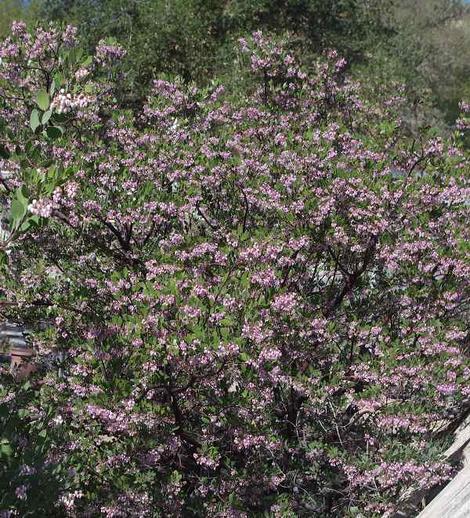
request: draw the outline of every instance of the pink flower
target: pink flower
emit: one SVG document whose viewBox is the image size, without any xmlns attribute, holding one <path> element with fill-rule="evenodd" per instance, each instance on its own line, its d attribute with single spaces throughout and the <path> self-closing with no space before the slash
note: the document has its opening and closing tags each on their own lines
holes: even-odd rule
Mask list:
<svg viewBox="0 0 470 518">
<path fill-rule="evenodd" d="M 271 304 L 272 309 L 277 312 L 286 313 L 290 313 L 297 307 L 298 303 L 298 298 L 297 294 L 290 292 L 292 293 L 287 293 L 276 296 Z"/>
<path fill-rule="evenodd" d="M 15 493 L 16 497 L 20 500 L 26 500 L 27 498 L 27 494 L 28 486 L 26 485 L 21 485 L 17 487 L 16 486 Z"/>
</svg>

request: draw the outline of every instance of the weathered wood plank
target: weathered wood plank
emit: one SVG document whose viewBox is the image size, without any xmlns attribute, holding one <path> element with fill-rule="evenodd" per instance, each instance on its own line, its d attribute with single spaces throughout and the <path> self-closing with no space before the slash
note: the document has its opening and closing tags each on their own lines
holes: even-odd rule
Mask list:
<svg viewBox="0 0 470 518">
<path fill-rule="evenodd" d="M 470 518 L 470 465 L 466 465 L 450 483 L 442 490 L 418 516 L 418 518 Z"/>
<path fill-rule="evenodd" d="M 392 518 L 409 518 L 417 516 L 415 509 L 419 507 L 420 502 L 426 505 L 418 518 L 470 518 L 470 470 L 470 415 L 467 415 L 459 425 L 454 427 L 451 421 L 438 424 L 440 433 L 450 427 L 453 431 L 446 432 L 447 436 L 453 435 L 454 441 L 450 447 L 443 454 L 444 459 L 453 464 L 463 466 L 462 470 L 445 486 L 441 489 L 437 487 L 424 491 L 406 490 L 401 497 L 398 505 L 399 509 Z M 459 514 L 459 509 L 463 509 L 463 514 Z"/>
</svg>

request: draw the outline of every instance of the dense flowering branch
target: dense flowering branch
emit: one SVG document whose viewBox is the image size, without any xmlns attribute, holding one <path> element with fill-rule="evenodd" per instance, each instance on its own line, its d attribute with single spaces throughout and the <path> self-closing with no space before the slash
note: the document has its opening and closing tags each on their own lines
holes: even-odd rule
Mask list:
<svg viewBox="0 0 470 518">
<path fill-rule="evenodd" d="M 426 139 L 413 143 L 404 136 L 391 99 L 376 107 L 361 98 L 361 87 L 345 77 L 345 62 L 332 51 L 307 71 L 286 48 L 257 33 L 242 44 L 260 88 L 236 102 L 226 100 L 222 87 L 209 91 L 158 80 L 141 113 L 121 109 L 112 93 L 117 78 L 113 62 L 123 51 L 104 43 L 92 60 L 71 50 L 73 29 L 40 31 L 34 37 L 19 26 L 1 48 L 0 87 L 6 93 L 1 109 L 4 181 L 12 238 L 2 270 L 2 304 L 8 316 L 30 322 L 41 382 L 19 390 L 5 373 L 0 395 L 3 412 L 30 434 L 17 437 L 5 426 L 8 449 L 3 508 L 41 512 L 52 505 L 67 516 L 250 516 L 254 515 L 391 516 L 402 493 L 411 486 L 430 487 L 447 479 L 453 470 L 441 458 L 433 424 L 465 412 L 469 402 L 466 319 L 469 301 L 467 158 L 458 140 Z"/>
</svg>

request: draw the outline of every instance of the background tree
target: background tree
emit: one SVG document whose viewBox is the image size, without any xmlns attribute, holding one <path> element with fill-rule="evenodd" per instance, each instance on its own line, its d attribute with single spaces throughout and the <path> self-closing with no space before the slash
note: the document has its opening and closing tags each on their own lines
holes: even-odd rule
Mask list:
<svg viewBox="0 0 470 518">
<path fill-rule="evenodd" d="M 65 21 L 77 24 L 85 46 L 90 50 L 102 38 L 113 37 L 128 50 L 124 67 L 129 101 L 140 102 L 145 96 L 152 79 L 162 73 L 181 76 L 187 81 L 194 81 L 198 84 L 208 84 L 218 76 L 234 90 L 242 86 L 234 43 L 237 38 L 258 29 L 279 34 L 287 32 L 296 37 L 296 45 L 301 48 L 306 61 L 326 48 L 334 48 L 347 58 L 353 71 L 359 76 L 366 77 L 373 89 L 405 83 L 409 109 L 406 115 L 411 129 L 425 121 L 443 128 L 454 122 L 458 112 L 458 103 L 468 90 L 470 53 L 468 8 L 459 0 L 337 0 L 326 2 L 319 0 L 232 0 L 228 2 L 217 2 L 210 0 L 177 0 L 170 2 L 162 0 L 65 0 L 39 0 L 39 20 Z"/>
<path fill-rule="evenodd" d="M 4 37 L 10 32 L 10 28 L 12 21 L 22 19 L 24 13 L 23 8 L 23 4 L 21 0 L 3 0 L 0 4 L 0 37 Z"/>
</svg>

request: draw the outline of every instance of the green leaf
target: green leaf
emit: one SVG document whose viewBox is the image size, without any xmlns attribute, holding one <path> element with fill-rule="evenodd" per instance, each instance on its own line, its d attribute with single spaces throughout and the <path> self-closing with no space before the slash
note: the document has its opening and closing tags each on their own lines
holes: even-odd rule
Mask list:
<svg viewBox="0 0 470 518">
<path fill-rule="evenodd" d="M 8 256 L 4 249 L 0 249 L 0 266 L 3 266 L 8 264 Z"/>
<path fill-rule="evenodd" d="M 48 137 L 54 140 L 61 137 L 63 133 L 63 129 L 60 127 L 55 126 L 51 126 L 47 128 L 46 132 Z"/>
<path fill-rule="evenodd" d="M 23 186 L 17 188 L 15 192 L 16 198 L 18 200 L 26 207 L 28 206 L 28 194 L 25 187 Z"/>
<path fill-rule="evenodd" d="M 40 125 L 39 113 L 38 110 L 34 109 L 31 114 L 30 121 L 30 126 L 33 132 L 37 131 L 36 130 Z"/>
<path fill-rule="evenodd" d="M 15 197 L 12 201 L 10 210 L 12 223 L 13 228 L 17 228 L 19 224 L 23 219 L 27 212 L 29 202 L 26 196 L 24 188 L 20 186 L 15 193 Z"/>
<path fill-rule="evenodd" d="M 36 161 L 40 158 L 41 149 L 30 142 L 26 145 L 26 153 L 29 158 L 35 161 Z"/>
<path fill-rule="evenodd" d="M 45 90 L 41 90 L 37 93 L 36 98 L 36 102 L 39 107 L 42 111 L 44 111 L 48 110 L 50 104 L 50 100 L 49 95 Z"/>
<path fill-rule="evenodd" d="M 93 59 L 92 56 L 87 56 L 84 61 L 83 61 L 81 65 L 82 67 L 86 67 L 92 64 Z"/>
<path fill-rule="evenodd" d="M 20 231 L 24 232 L 26 231 L 33 226 L 38 226 L 39 222 L 39 217 L 35 215 L 26 219 L 20 228 Z"/>
<path fill-rule="evenodd" d="M 26 208 L 24 204 L 20 201 L 16 199 L 14 199 L 11 204 L 11 216 L 14 221 L 18 221 L 21 220 L 26 213 Z"/>
<path fill-rule="evenodd" d="M 65 82 L 63 75 L 59 72 L 54 75 L 54 79 L 55 89 L 59 89 Z"/>
<path fill-rule="evenodd" d="M 48 109 L 43 115 L 41 121 L 42 125 L 45 125 L 49 120 L 52 115 L 52 110 Z"/>
<path fill-rule="evenodd" d="M 250 356 L 246 353 L 245 352 L 241 352 L 239 355 L 241 361 L 246 362 L 250 359 Z"/>
<path fill-rule="evenodd" d="M 2 439 L 0 443 L 0 455 L 7 457 L 9 457 L 12 455 L 13 451 L 11 446 L 10 445 L 8 440 L 6 439 Z"/>
</svg>

